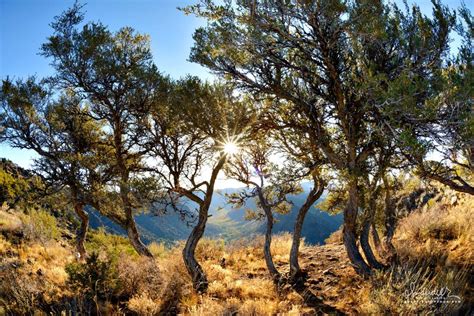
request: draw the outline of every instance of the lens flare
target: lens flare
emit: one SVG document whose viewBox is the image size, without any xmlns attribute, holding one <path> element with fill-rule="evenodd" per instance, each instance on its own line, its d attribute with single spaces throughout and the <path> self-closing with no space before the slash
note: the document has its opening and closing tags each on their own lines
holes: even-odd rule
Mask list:
<svg viewBox="0 0 474 316">
<path fill-rule="evenodd" d="M 230 155 L 234 155 L 238 153 L 239 152 L 239 148 L 237 144 L 233 142 L 226 142 L 224 145 L 223 149 L 226 154 Z"/>
</svg>

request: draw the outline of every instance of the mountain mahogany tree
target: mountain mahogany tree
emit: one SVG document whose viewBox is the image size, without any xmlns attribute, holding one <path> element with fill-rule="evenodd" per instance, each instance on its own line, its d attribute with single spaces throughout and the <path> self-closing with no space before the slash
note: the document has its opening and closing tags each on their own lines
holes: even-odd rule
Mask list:
<svg viewBox="0 0 474 316">
<path fill-rule="evenodd" d="M 322 195 L 326 187 L 328 176 L 326 168 L 326 161 L 318 149 L 317 145 L 307 131 L 311 129 L 305 117 L 296 111 L 290 106 L 282 104 L 273 111 L 269 110 L 265 115 L 264 123 L 270 130 L 279 144 L 280 152 L 290 162 L 289 165 L 293 167 L 286 171 L 286 179 L 298 179 L 298 181 L 311 181 L 312 187 L 306 197 L 304 204 L 298 209 L 298 213 L 294 227 L 290 257 L 290 270 L 289 279 L 295 285 L 304 284 L 305 276 L 299 265 L 299 249 L 304 221 L 306 216 L 310 209 Z"/>
<path fill-rule="evenodd" d="M 51 25 L 55 32 L 42 47 L 42 55 L 51 59 L 56 74 L 49 80 L 59 87 L 69 89 L 90 103 L 90 116 L 96 120 L 105 122 L 108 144 L 112 149 L 113 156 L 110 160 L 110 169 L 115 173 L 110 188 L 117 188 L 120 203 L 118 207 L 124 211 L 124 225 L 131 243 L 140 255 L 153 256 L 141 241 L 133 215 L 135 210 L 132 183 L 134 178 L 138 178 L 144 172 L 142 159 L 146 153 L 140 146 L 142 134 L 142 122 L 151 105 L 154 101 L 161 84 L 162 78 L 153 62 L 148 37 L 137 33 L 133 29 L 126 27 L 112 34 L 102 23 L 91 22 L 81 25 L 84 17 L 77 2 L 72 8 L 62 13 Z"/>
<path fill-rule="evenodd" d="M 229 162 L 224 168 L 227 177 L 234 179 L 244 184 L 247 188 L 238 193 L 230 194 L 227 198 L 231 204 L 241 207 L 245 205 L 248 199 L 255 199 L 258 207 L 256 211 L 247 211 L 246 218 L 250 220 L 259 220 L 265 217 L 266 223 L 264 249 L 264 258 L 269 272 L 276 285 L 281 284 L 281 274 L 275 266 L 271 253 L 272 231 L 275 220 L 273 216 L 274 212 L 282 214 L 288 213 L 291 207 L 287 200 L 287 194 L 299 194 L 301 190 L 298 180 L 302 178 L 293 175 L 292 180 L 283 176 L 283 170 L 289 166 L 280 166 L 281 163 L 271 162 L 271 156 L 277 154 L 272 146 L 275 144 L 266 135 L 258 137 L 253 135 L 250 140 L 241 141 L 238 145 L 242 148 L 238 153 L 229 158 Z"/>
<path fill-rule="evenodd" d="M 374 144 L 370 135 L 374 129 L 380 128 L 383 116 L 378 105 L 380 90 L 375 89 L 377 83 L 386 84 L 390 79 L 385 74 L 397 74 L 391 70 L 407 67 L 414 72 L 444 53 L 448 42 L 448 33 L 452 25 L 450 13 L 441 6 L 436 6 L 432 19 L 420 14 L 416 6 L 409 12 L 403 12 L 394 5 L 387 5 L 380 1 L 244 1 L 234 3 L 227 1 L 218 5 L 210 0 L 203 0 L 197 5 L 186 8 L 185 11 L 208 19 L 208 26 L 197 29 L 194 35 L 195 43 L 191 53 L 192 60 L 234 81 L 242 87 L 255 93 L 269 95 L 288 102 L 308 120 L 310 128 L 307 132 L 332 168 L 339 173 L 348 193 L 344 214 L 344 241 L 350 261 L 359 273 L 369 275 L 371 270 L 358 250 L 356 225 L 360 193 L 360 182 L 365 161 L 373 154 Z M 429 42 L 422 46 L 416 44 L 425 36 L 429 36 Z M 417 72 L 421 78 L 430 77 L 431 73 Z M 389 55 L 379 56 L 379 50 Z M 409 22 L 412 27 L 407 29 Z"/>
<path fill-rule="evenodd" d="M 456 15 L 438 1 L 433 1 L 433 19 L 425 17 L 416 6 L 412 8 L 411 14 L 394 11 L 392 19 L 388 17 L 389 11 L 381 15 L 374 15 L 372 23 L 386 25 L 381 33 L 368 36 L 361 41 L 364 50 L 369 52 L 371 69 L 377 70 L 367 74 L 368 85 L 372 91 L 384 130 L 396 141 L 405 158 L 416 168 L 417 174 L 421 177 L 438 181 L 458 191 L 474 195 L 474 184 L 472 176 L 473 166 L 474 113 L 473 108 L 474 77 L 473 18 L 468 9 L 464 6 L 459 9 L 460 19 L 456 22 Z M 456 30 L 461 38 L 461 45 L 457 52 L 450 50 L 449 41 L 450 32 Z M 356 28 L 366 29 L 367 25 L 361 25 Z"/>
<path fill-rule="evenodd" d="M 46 185 L 45 194 L 52 194 L 59 191 L 67 191 L 66 195 L 81 223 L 77 236 L 77 252 L 85 259 L 86 253 L 84 243 L 88 227 L 89 219 L 83 207 L 91 203 L 93 195 L 97 195 L 103 183 L 107 182 L 105 174 L 100 171 L 107 165 L 101 148 L 104 135 L 101 123 L 91 118 L 88 114 L 88 109 L 77 97 L 66 94 L 62 94 L 57 100 L 51 99 L 51 94 L 32 78 L 14 83 L 8 80 L 3 81 L 0 94 L 2 118 L 1 122 L 4 129 L 0 135 L 0 140 L 5 141 L 14 148 L 34 150 L 40 157 L 34 161 L 33 168 Z"/>
<path fill-rule="evenodd" d="M 183 252 L 184 263 L 192 279 L 195 290 L 199 292 L 205 292 L 209 284 L 205 273 L 195 257 L 196 246 L 203 235 L 209 215 L 209 209 L 216 183 L 217 177 L 224 165 L 229 155 L 229 144 L 238 140 L 244 132 L 250 118 L 248 111 L 240 97 L 233 94 L 233 90 L 225 86 L 204 84 L 196 78 L 190 77 L 178 81 L 168 80 L 166 86 L 167 93 L 155 103 L 151 109 L 145 125 L 147 130 L 147 143 L 142 145 L 149 149 L 150 157 L 149 161 L 156 161 L 155 166 L 150 166 L 163 182 L 162 186 L 168 193 L 168 205 L 181 212 L 190 203 L 197 205 L 197 220 L 186 242 Z"/>
</svg>

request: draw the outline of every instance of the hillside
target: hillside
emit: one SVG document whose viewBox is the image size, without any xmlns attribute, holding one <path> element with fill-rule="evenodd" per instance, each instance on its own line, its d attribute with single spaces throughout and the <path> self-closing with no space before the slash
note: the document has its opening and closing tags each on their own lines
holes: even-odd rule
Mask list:
<svg viewBox="0 0 474 316">
<path fill-rule="evenodd" d="M 52 216 L 40 211 L 23 214 L 17 211 L 0 211 L 0 305 L 8 314 L 27 314 L 40 311 L 48 313 L 72 312 L 82 314 L 99 309 L 102 314 L 111 315 L 131 314 L 146 315 L 170 314 L 197 315 L 311 315 L 315 314 L 428 315 L 469 315 L 472 311 L 472 277 L 474 270 L 474 257 L 472 249 L 474 199 L 457 194 L 433 198 L 425 207 L 414 211 L 399 223 L 394 240 L 399 256 L 398 262 L 386 271 L 378 273 L 366 280 L 356 275 L 348 260 L 338 232 L 333 234 L 326 245 L 318 246 L 302 245 L 300 265 L 308 274 L 305 284 L 298 288 L 285 287 L 276 291 L 267 273 L 262 253 L 263 237 L 245 238 L 226 243 L 222 240 L 204 239 L 198 246 L 197 255 L 209 277 L 210 283 L 208 293 L 204 295 L 195 294 L 181 259 L 181 242 L 170 249 L 159 243 L 152 243 L 149 247 L 157 258 L 153 261 L 138 257 L 125 238 L 101 231 L 91 232 L 87 242 L 87 248 L 98 253 L 98 258 L 93 254 L 85 265 L 75 260 L 72 240 L 64 239 L 71 234 L 66 227 L 59 225 Z M 288 271 L 288 253 L 290 245 L 290 234 L 275 236 L 272 251 L 277 267 L 282 272 Z"/>
<path fill-rule="evenodd" d="M 212 238 L 221 238 L 225 240 L 235 240 L 249 235 L 262 234 L 264 230 L 265 221 L 249 221 L 245 219 L 245 209 L 255 209 L 254 201 L 249 201 L 245 207 L 235 208 L 228 204 L 225 195 L 235 193 L 243 189 L 227 189 L 217 190 L 213 197 L 210 210 L 210 217 L 208 221 L 205 236 Z M 155 241 L 160 242 L 172 243 L 177 240 L 186 239 L 192 228 L 192 223 L 188 224 L 180 219 L 178 214 L 171 212 L 164 215 L 156 216 L 149 213 L 140 214 L 135 216 L 137 224 L 142 235 L 142 239 L 147 243 Z M 338 229 L 342 223 L 342 214 L 330 215 L 313 207 L 307 214 L 303 228 L 303 236 L 307 244 L 322 244 L 329 235 Z M 292 232 L 298 210 L 304 202 L 307 193 L 311 188 L 304 182 L 302 194 L 289 196 L 289 200 L 294 204 L 289 214 L 276 214 L 275 219 L 274 234 Z M 91 216 L 91 228 L 105 227 L 108 231 L 124 235 L 124 230 L 110 220 L 102 216 L 89 207 L 88 211 Z M 189 208 L 195 207 L 191 202 Z"/>
</svg>

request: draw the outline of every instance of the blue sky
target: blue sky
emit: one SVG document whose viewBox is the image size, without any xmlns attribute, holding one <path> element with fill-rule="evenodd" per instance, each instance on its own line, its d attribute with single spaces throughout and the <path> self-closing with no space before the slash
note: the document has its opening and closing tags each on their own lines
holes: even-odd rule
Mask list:
<svg viewBox="0 0 474 316">
<path fill-rule="evenodd" d="M 205 69 L 198 65 L 187 61 L 193 41 L 192 36 L 194 30 L 205 22 L 192 16 L 186 16 L 176 8 L 196 2 L 192 0 L 88 0 L 85 7 L 86 15 L 86 21 L 99 20 L 112 30 L 116 30 L 124 26 L 131 26 L 141 33 L 149 34 L 151 38 L 151 44 L 155 62 L 161 71 L 176 78 L 189 73 L 205 79 L 212 79 L 212 75 Z M 53 31 L 49 26 L 54 17 L 73 4 L 75 0 L 0 0 L 0 79 L 8 76 L 16 78 L 22 78 L 33 75 L 41 77 L 53 74 L 48 60 L 38 54 L 41 45 Z M 13 149 L 5 145 L 0 144 L 0 157 L 6 157 L 10 159 L 24 167 L 28 167 L 31 162 L 32 153 Z M 431 4 L 429 0 L 416 1 L 425 13 L 429 13 L 431 9 Z M 452 8 L 460 7 L 461 0 L 443 1 Z"/>
<path fill-rule="evenodd" d="M 116 30 L 124 26 L 131 26 L 141 33 L 145 33 L 150 35 L 153 56 L 158 67 L 161 71 L 176 78 L 188 74 L 197 75 L 204 79 L 213 79 L 206 69 L 198 65 L 187 61 L 192 43 L 192 35 L 194 30 L 205 22 L 193 16 L 187 16 L 176 8 L 194 3 L 194 1 L 177 0 L 90 0 L 85 2 L 86 21 L 100 21 L 112 30 Z M 32 75 L 42 77 L 52 74 L 52 70 L 47 59 L 38 55 L 41 44 L 53 33 L 49 25 L 55 17 L 73 4 L 75 0 L 0 0 L 0 78 L 10 77 L 23 78 Z M 33 153 L 11 148 L 4 144 L 0 144 L 0 157 L 6 157 L 24 167 L 29 167 Z"/>
</svg>

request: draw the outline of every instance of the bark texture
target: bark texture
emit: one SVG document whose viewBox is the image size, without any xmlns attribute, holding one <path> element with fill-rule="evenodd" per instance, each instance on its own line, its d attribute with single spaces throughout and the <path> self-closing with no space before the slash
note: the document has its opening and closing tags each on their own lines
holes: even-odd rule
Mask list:
<svg viewBox="0 0 474 316">
<path fill-rule="evenodd" d="M 207 188 L 204 199 L 201 198 L 189 191 L 182 191 L 183 194 L 199 204 L 199 213 L 198 222 L 187 239 L 185 246 L 182 253 L 185 265 L 188 272 L 192 278 L 194 289 L 199 293 L 203 293 L 207 291 L 208 285 L 207 277 L 201 266 L 195 258 L 195 252 L 197 244 L 202 237 L 204 233 L 208 217 L 208 213 L 212 198 L 216 179 L 219 172 L 222 168 L 226 160 L 226 156 L 222 155 L 213 169 L 209 183 L 207 184 Z"/>
<path fill-rule="evenodd" d="M 360 237 L 360 244 L 363 251 L 366 259 L 369 264 L 372 268 L 378 269 L 382 269 L 384 266 L 378 261 L 373 252 L 369 242 L 369 238 L 371 223 L 369 219 L 363 224 L 363 225 Z"/>
<path fill-rule="evenodd" d="M 386 234 L 384 240 L 384 247 L 387 253 L 387 261 L 393 261 L 396 255 L 396 250 L 392 243 L 393 236 L 394 236 L 396 221 L 395 211 L 395 207 L 394 202 L 391 196 L 391 191 L 389 186 L 388 179 L 384 178 L 385 192 L 385 222 Z"/>
<path fill-rule="evenodd" d="M 193 229 L 187 240 L 187 241 L 183 250 L 183 257 L 187 270 L 190 275 L 192 279 L 194 289 L 199 293 L 203 293 L 207 290 L 208 286 L 208 281 L 206 275 L 203 270 L 201 266 L 197 261 L 195 257 L 195 253 L 196 247 L 199 241 L 202 237 L 204 232 L 208 216 L 207 215 L 207 210 L 205 210 L 201 207 L 199 211 L 199 216 L 197 225 Z"/>
<path fill-rule="evenodd" d="M 280 274 L 276 268 L 274 264 L 271 252 L 272 234 L 272 230 L 274 222 L 274 220 L 273 216 L 270 211 L 270 216 L 267 215 L 267 222 L 265 235 L 264 254 L 266 264 L 271 276 L 272 277 L 274 281 L 278 282 L 280 278 Z"/>
<path fill-rule="evenodd" d="M 128 222 L 127 227 L 127 234 L 130 241 L 130 242 L 139 255 L 148 257 L 152 258 L 153 256 L 149 249 L 147 248 L 145 244 L 141 241 L 139 233 L 137 229 L 136 224 L 134 220 Z"/>
<path fill-rule="evenodd" d="M 257 188 L 258 194 L 259 199 L 266 216 L 266 226 L 264 248 L 264 256 L 267 268 L 271 276 L 275 283 L 279 282 L 281 276 L 274 264 L 271 252 L 272 235 L 272 231 L 274 223 L 273 213 L 271 207 L 267 203 L 262 191 L 261 188 Z"/>
<path fill-rule="evenodd" d="M 364 276 L 369 276 L 371 273 L 371 269 L 369 265 L 365 262 L 358 248 L 356 241 L 357 240 L 356 227 L 357 213 L 358 209 L 357 182 L 352 180 L 349 185 L 349 198 L 346 206 L 344 210 L 344 216 L 343 239 L 346 250 L 350 261 L 357 273 L 358 273 Z"/>
<path fill-rule="evenodd" d="M 75 211 L 79 218 L 81 222 L 80 227 L 77 233 L 76 240 L 76 248 L 80 256 L 81 261 L 87 257 L 87 252 L 84 245 L 88 228 L 89 224 L 89 218 L 88 214 L 84 211 L 84 207 L 83 204 L 79 203 L 75 203 L 74 207 Z"/>
<path fill-rule="evenodd" d="M 368 210 L 367 208 L 366 215 L 362 227 L 360 238 L 359 237 L 361 247 L 364 253 L 366 259 L 371 268 L 380 269 L 384 267 L 377 259 L 374 254 L 371 246 L 369 241 L 370 229 L 375 215 L 376 205 L 376 199 L 378 195 L 378 191 L 376 188 L 371 194 L 368 205 Z"/>
<path fill-rule="evenodd" d="M 322 194 L 324 189 L 322 186 L 318 187 L 315 182 L 315 187 L 311 190 L 305 202 L 299 210 L 295 223 L 293 235 L 292 244 L 290 252 L 290 280 L 295 283 L 302 275 L 301 269 L 299 265 L 299 249 L 301 238 L 302 230 L 304 222 L 306 215 L 313 204 L 319 199 Z"/>
</svg>

